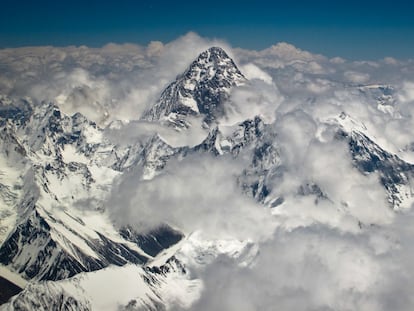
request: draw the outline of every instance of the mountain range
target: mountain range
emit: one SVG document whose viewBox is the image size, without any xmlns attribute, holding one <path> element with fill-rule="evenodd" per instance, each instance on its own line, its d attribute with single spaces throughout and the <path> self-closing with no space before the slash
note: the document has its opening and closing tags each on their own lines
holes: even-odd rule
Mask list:
<svg viewBox="0 0 414 311">
<path fill-rule="evenodd" d="M 200 232 L 188 232 L 172 223 L 161 223 L 142 228 L 134 222 L 117 224 L 110 216 L 108 203 L 118 204 L 111 198 L 125 176 L 131 175 L 142 183 L 165 176 L 171 162 L 185 163 L 191 159 L 209 156 L 215 161 L 225 158 L 242 164 L 231 177 L 245 199 L 254 201 L 260 207 L 275 211 L 290 199 L 278 187 L 278 182 L 289 170 L 279 139 L 277 121 L 268 124 L 261 114 L 229 126 L 224 121 L 232 105 L 232 92 L 251 83 L 222 48 L 212 47 L 199 55 L 186 70 L 167 86 L 158 99 L 136 122 L 157 124 L 178 135 L 200 125 L 194 120 L 200 120 L 206 136 L 195 145 L 176 146 L 160 133 L 154 133 L 125 142 L 112 139 L 107 132 L 121 132 L 129 125 L 117 120 L 105 127 L 101 127 L 81 114 L 67 115 L 55 104 L 46 102 L 38 103 L 29 98 L 16 98 L 4 96 L 0 97 L 0 264 L 14 276 L 8 278 L 9 282 L 21 278 L 26 283 L 22 290 L 1 306 L 0 310 L 125 310 L 168 310 L 174 304 L 186 309 L 200 297 L 203 287 L 202 281 L 192 274 L 187 265 L 206 265 L 214 259 L 224 254 L 247 266 L 253 263 L 259 251 L 252 240 L 218 239 L 214 241 L 205 240 Z M 344 112 L 326 119 L 323 123 L 333 129 L 335 142 L 346 145 L 351 164 L 363 176 L 377 174 L 391 211 L 397 211 L 411 206 L 413 198 L 414 165 L 405 161 L 381 144 L 365 125 Z M 317 202 L 346 206 L 348 202 L 335 202 L 329 191 L 311 179 L 297 187 L 295 197 L 312 197 Z M 368 91 L 392 97 L 392 87 L 379 86 Z M 361 227 L 371 225 L 361 220 L 354 224 Z"/>
</svg>

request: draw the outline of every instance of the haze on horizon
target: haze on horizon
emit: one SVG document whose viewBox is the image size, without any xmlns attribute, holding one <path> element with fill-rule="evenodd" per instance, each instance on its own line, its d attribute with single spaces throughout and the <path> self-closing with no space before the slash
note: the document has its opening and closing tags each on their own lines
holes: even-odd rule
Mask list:
<svg viewBox="0 0 414 311">
<path fill-rule="evenodd" d="M 414 20 L 411 15 L 414 8 L 414 2 L 397 0 L 391 4 L 385 1 L 337 1 L 333 2 L 322 0 L 307 2 L 277 2 L 257 1 L 253 3 L 248 1 L 225 1 L 211 0 L 203 5 L 196 5 L 188 1 L 171 2 L 160 0 L 148 2 L 121 0 L 116 2 L 85 1 L 57 2 L 45 0 L 37 1 L 3 2 L 0 18 L 0 48 L 47 45 L 57 46 L 84 45 L 91 47 L 100 47 L 108 43 L 132 43 L 145 45 L 152 41 L 169 42 L 190 31 L 195 32 L 204 37 L 224 39 L 232 46 L 248 49 L 261 50 L 279 42 L 288 42 L 302 49 L 332 57 L 338 56 L 349 59 L 379 59 L 389 56 L 401 59 L 410 59 L 414 53 Z"/>
</svg>

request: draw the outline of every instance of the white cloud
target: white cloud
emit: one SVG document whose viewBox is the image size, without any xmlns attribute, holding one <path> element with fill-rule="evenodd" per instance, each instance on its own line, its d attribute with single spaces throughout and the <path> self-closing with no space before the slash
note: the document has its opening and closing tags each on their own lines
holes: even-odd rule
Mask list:
<svg viewBox="0 0 414 311">
<path fill-rule="evenodd" d="M 151 41 L 148 46 L 146 52 L 149 57 L 159 57 L 163 51 L 164 49 L 164 45 L 162 42 L 158 41 Z"/>
<path fill-rule="evenodd" d="M 335 64 L 343 64 L 347 61 L 346 60 L 340 57 L 335 57 L 331 59 L 330 58 L 330 62 L 334 63 Z"/>
<path fill-rule="evenodd" d="M 140 168 L 131 169 L 119 179 L 107 204 L 111 216 L 119 224 L 132 224 L 145 231 L 165 221 L 187 232 L 202 231 L 210 238 L 245 239 L 255 243 L 259 251 L 251 265 L 243 266 L 236 259 L 223 255 L 204 267 L 188 267 L 204 284 L 205 289 L 200 300 L 193 306 L 193 310 L 411 310 L 414 303 L 412 296 L 413 281 L 412 210 L 397 214 L 389 208 L 383 188 L 376 173 L 363 175 L 353 167 L 347 145 L 334 139 L 337 127 L 326 121 L 344 112 L 356 120 L 354 126 L 362 128 L 384 148 L 406 158 L 414 158 L 411 146 L 414 140 L 413 104 L 414 100 L 413 63 L 387 58 L 378 62 L 351 62 L 341 58 L 329 58 L 303 51 L 285 43 L 280 43 L 261 51 L 233 49 L 225 42 L 203 38 L 192 32 L 169 43 L 152 42 L 147 46 L 109 44 L 101 48 L 75 47 L 58 48 L 47 47 L 0 50 L 0 62 L 4 70 L 0 78 L 0 93 L 12 96 L 31 96 L 38 101 L 44 100 L 55 101 L 68 113 L 80 111 L 92 119 L 105 123 L 117 119 L 127 120 L 127 124 L 120 132 L 107 130 L 108 138 L 120 143 L 144 142 L 156 132 L 173 146 L 196 145 L 207 135 L 195 118 L 192 130 L 177 133 L 157 124 L 130 121 L 138 118 L 144 109 L 155 102 L 165 86 L 181 74 L 200 52 L 213 45 L 222 46 L 236 61 L 242 71 L 251 81 L 248 85 L 234 90 L 227 106 L 228 118 L 220 121 L 229 125 L 260 114 L 274 131 L 283 165 L 269 182 L 273 196 L 284 197 L 284 203 L 270 211 L 242 193 L 236 181 L 242 170 L 250 165 L 249 152 L 237 160 L 226 156 L 219 158 L 200 154 L 171 160 L 162 173 L 151 180 L 142 180 Z M 327 198 L 322 199 L 316 194 L 298 195 L 298 188 L 311 183 L 316 184 Z M 359 84 L 371 84 L 363 88 Z"/>
<path fill-rule="evenodd" d="M 237 185 L 235 177 L 244 165 L 231 158 L 217 158 L 197 154 L 188 157 L 183 161 L 174 160 L 169 163 L 164 173 L 151 180 L 141 180 L 141 174 L 139 170 L 127 175 L 114 190 L 112 200 L 108 203 L 113 218 L 120 224 L 131 224 L 143 229 L 150 229 L 162 223 L 168 223 L 188 233 L 199 230 L 211 238 L 260 239 L 263 235 L 267 235 L 272 231 L 270 211 L 259 208 L 257 203 L 243 195 Z M 257 227 L 258 222 L 261 226 Z"/>
<path fill-rule="evenodd" d="M 240 68 L 243 73 L 247 79 L 251 80 L 254 79 L 258 79 L 270 84 L 273 82 L 271 76 L 265 72 L 255 65 L 250 63 L 245 65 L 244 65 Z"/>
<path fill-rule="evenodd" d="M 360 84 L 368 82 L 370 78 L 370 76 L 369 74 L 353 71 L 346 71 L 344 74 L 345 78 L 350 82 Z"/>
<path fill-rule="evenodd" d="M 306 61 L 312 61 L 316 59 L 320 59 L 325 58 L 321 55 L 310 54 L 310 52 L 302 50 L 288 43 L 284 42 L 281 42 L 259 52 L 260 56 L 270 56 L 279 58 L 285 61 L 299 60 Z"/>
<path fill-rule="evenodd" d="M 398 60 L 392 57 L 386 57 L 385 59 L 384 57 L 384 62 L 389 65 L 396 65 L 400 62 Z"/>
<path fill-rule="evenodd" d="M 231 102 L 226 105 L 226 115 L 225 119 L 220 121 L 222 124 L 231 125 L 241 122 L 247 119 L 251 119 L 256 116 L 260 116 L 264 119 L 266 123 L 274 122 L 276 109 L 283 100 L 283 97 L 280 93 L 276 85 L 267 83 L 261 79 L 257 79 L 255 80 L 251 80 L 248 85 L 234 89 L 231 95 Z"/>
<path fill-rule="evenodd" d="M 399 94 L 399 100 L 404 103 L 410 102 L 414 101 L 414 82 L 408 81 L 404 81 L 402 85 L 402 88 L 400 93 Z"/>
<path fill-rule="evenodd" d="M 354 240 L 350 237 L 344 236 L 339 232 L 322 228 L 314 227 L 312 228 L 300 228 L 291 232 L 277 232 L 272 239 L 262 245 L 254 266 L 245 268 L 240 268 L 231 261 L 220 258 L 203 273 L 203 277 L 206 281 L 206 287 L 200 301 L 193 306 L 192 310 L 208 310 L 223 307 L 227 310 L 338 310 L 387 310 L 380 292 L 391 284 L 384 282 L 384 277 L 389 270 L 386 265 L 390 264 L 387 259 L 381 259 L 375 258 L 367 244 L 366 237 L 362 235 L 358 240 Z M 407 304 L 402 310 L 409 310 Z"/>
</svg>

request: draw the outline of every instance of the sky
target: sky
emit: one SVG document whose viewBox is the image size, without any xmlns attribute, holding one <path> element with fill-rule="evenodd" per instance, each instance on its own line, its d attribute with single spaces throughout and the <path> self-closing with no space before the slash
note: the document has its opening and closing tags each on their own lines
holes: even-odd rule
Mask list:
<svg viewBox="0 0 414 311">
<path fill-rule="evenodd" d="M 110 42 L 146 44 L 154 40 L 168 42 L 190 31 L 196 32 L 204 37 L 222 39 L 237 47 L 260 50 L 282 41 L 290 43 L 302 49 L 332 57 L 339 56 L 350 59 L 377 59 L 390 56 L 402 59 L 412 58 L 414 54 L 414 20 L 411 16 L 414 8 L 414 1 L 325 1 L 321 0 L 311 1 L 228 1 L 210 0 L 205 2 L 187 1 L 134 1 L 130 0 L 108 1 L 51 1 L 47 0 L 33 1 L 20 1 L 2 0 L 2 7 L 0 15 L 0 48 L 40 45 L 66 46 L 71 45 L 83 45 L 98 47 Z"/>
</svg>

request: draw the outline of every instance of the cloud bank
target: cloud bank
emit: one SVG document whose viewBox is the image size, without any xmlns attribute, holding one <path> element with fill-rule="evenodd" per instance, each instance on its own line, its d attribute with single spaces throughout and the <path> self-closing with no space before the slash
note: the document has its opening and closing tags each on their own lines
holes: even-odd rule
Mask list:
<svg viewBox="0 0 414 311">
<path fill-rule="evenodd" d="M 396 212 L 391 210 L 377 173 L 362 175 L 353 165 L 347 144 L 335 139 L 336 128 L 332 120 L 343 113 L 350 117 L 345 125 L 362 129 L 382 147 L 410 162 L 414 160 L 414 60 L 402 61 L 391 58 L 373 61 L 350 61 L 340 58 L 329 58 L 298 49 L 286 43 L 280 43 L 259 52 L 234 48 L 222 41 L 202 38 L 192 32 L 169 43 L 153 42 L 146 46 L 109 44 L 99 49 L 84 47 L 46 47 L 0 50 L 0 94 L 11 97 L 30 96 L 36 102 L 48 101 L 56 103 L 67 113 L 79 111 L 103 126 L 121 118 L 127 125 L 118 133 L 108 133 L 110 139 L 123 139 L 129 142 L 146 139 L 157 133 L 175 146 L 196 145 L 208 134 L 198 125 L 191 131 L 177 134 L 158 125 L 135 121 L 147 107 L 155 102 L 163 89 L 181 73 L 200 52 L 213 45 L 222 46 L 234 59 L 251 84 L 234 90 L 223 125 L 227 126 L 260 115 L 276 134 L 275 138 L 283 165 L 270 181 L 272 196 L 283 198 L 283 204 L 270 209 L 242 193 L 236 177 L 251 164 L 248 157 L 196 155 L 170 160 L 161 174 L 150 180 L 143 180 L 139 167 L 126 173 L 118 180 L 107 206 L 113 220 L 119 225 L 132 225 L 144 231 L 166 222 L 188 233 L 201 230 L 207 239 L 248 240 L 260 250 L 248 264 L 224 253 L 203 266 L 189 266 L 192 277 L 201 279 L 204 285 L 201 297 L 190 309 L 197 310 L 413 310 L 413 209 Z M 318 184 L 323 194 L 298 195 L 298 188 Z"/>
</svg>

